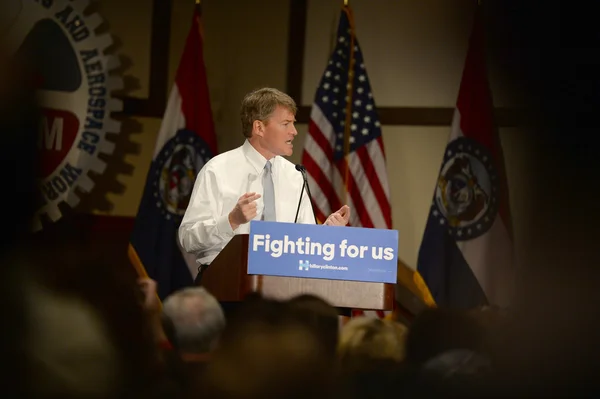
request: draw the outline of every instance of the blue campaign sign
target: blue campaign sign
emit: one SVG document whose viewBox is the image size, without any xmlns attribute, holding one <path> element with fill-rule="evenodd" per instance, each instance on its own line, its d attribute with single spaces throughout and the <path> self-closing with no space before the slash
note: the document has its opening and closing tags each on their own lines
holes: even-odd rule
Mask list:
<svg viewBox="0 0 600 399">
<path fill-rule="evenodd" d="M 286 223 L 276 222 L 251 221 L 248 248 L 248 274 L 359 281 L 366 282 L 396 283 L 397 275 L 397 265 L 398 231 L 394 230 Z"/>
</svg>

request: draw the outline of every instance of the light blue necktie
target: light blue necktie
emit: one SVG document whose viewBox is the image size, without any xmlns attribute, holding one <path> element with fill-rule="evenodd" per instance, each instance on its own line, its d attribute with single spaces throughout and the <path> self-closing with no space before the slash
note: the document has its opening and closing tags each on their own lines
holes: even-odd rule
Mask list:
<svg viewBox="0 0 600 399">
<path fill-rule="evenodd" d="M 264 170 L 262 181 L 263 185 L 263 200 L 264 204 L 263 217 L 262 219 L 265 221 L 276 221 L 275 203 L 275 199 L 274 188 L 271 170 L 271 164 L 268 160 L 265 165 Z"/>
</svg>

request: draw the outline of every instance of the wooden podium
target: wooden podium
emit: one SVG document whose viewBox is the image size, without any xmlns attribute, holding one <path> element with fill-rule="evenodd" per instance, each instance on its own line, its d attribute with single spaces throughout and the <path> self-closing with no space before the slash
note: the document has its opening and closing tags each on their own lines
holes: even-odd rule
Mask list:
<svg viewBox="0 0 600 399">
<path fill-rule="evenodd" d="M 394 284 L 336 280 L 258 275 L 248 275 L 247 270 L 248 244 L 249 235 L 245 234 L 235 235 L 205 271 L 202 277 L 201 284 L 205 288 L 221 302 L 242 302 L 248 293 L 258 293 L 267 298 L 281 300 L 285 300 L 301 294 L 312 294 L 322 298 L 337 308 L 344 308 L 378 310 L 392 310 L 394 298 Z"/>
</svg>

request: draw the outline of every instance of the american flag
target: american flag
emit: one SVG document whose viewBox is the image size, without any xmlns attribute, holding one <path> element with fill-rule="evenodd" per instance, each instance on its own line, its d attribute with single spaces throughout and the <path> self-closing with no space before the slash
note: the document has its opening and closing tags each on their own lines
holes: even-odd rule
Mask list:
<svg viewBox="0 0 600 399">
<path fill-rule="evenodd" d="M 352 211 L 349 225 L 357 227 L 391 228 L 392 224 L 390 198 L 381 128 L 361 50 L 355 34 L 352 12 L 348 6 L 343 6 L 338 28 L 336 45 L 318 87 L 310 115 L 309 128 L 302 159 L 307 170 L 317 218 L 321 223 L 333 212 L 337 211 L 343 204 L 348 204 Z"/>
<path fill-rule="evenodd" d="M 363 57 L 354 29 L 353 15 L 349 6 L 343 6 L 341 13 L 335 47 L 318 87 L 310 115 L 309 128 L 301 161 L 306 168 L 317 218 L 321 223 L 333 212 L 337 211 L 344 203 L 351 207 L 350 225 L 355 227 L 392 228 L 390 196 L 381 128 Z M 383 316 L 384 312 L 378 312 L 379 316 Z"/>
</svg>

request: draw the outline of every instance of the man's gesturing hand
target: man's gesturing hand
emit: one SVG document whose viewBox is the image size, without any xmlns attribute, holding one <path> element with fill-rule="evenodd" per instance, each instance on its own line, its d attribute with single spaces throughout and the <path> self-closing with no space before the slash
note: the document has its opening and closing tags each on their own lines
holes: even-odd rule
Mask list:
<svg viewBox="0 0 600 399">
<path fill-rule="evenodd" d="M 257 206 L 255 201 L 261 197 L 261 194 L 251 193 L 246 193 L 239 198 L 237 203 L 233 210 L 229 214 L 229 222 L 233 230 L 236 230 L 239 226 L 248 222 L 254 218 L 257 214 Z"/>
<path fill-rule="evenodd" d="M 339 210 L 331 214 L 327 219 L 324 224 L 332 226 L 346 226 L 349 220 L 350 216 L 350 209 L 348 205 L 343 205 Z"/>
</svg>

